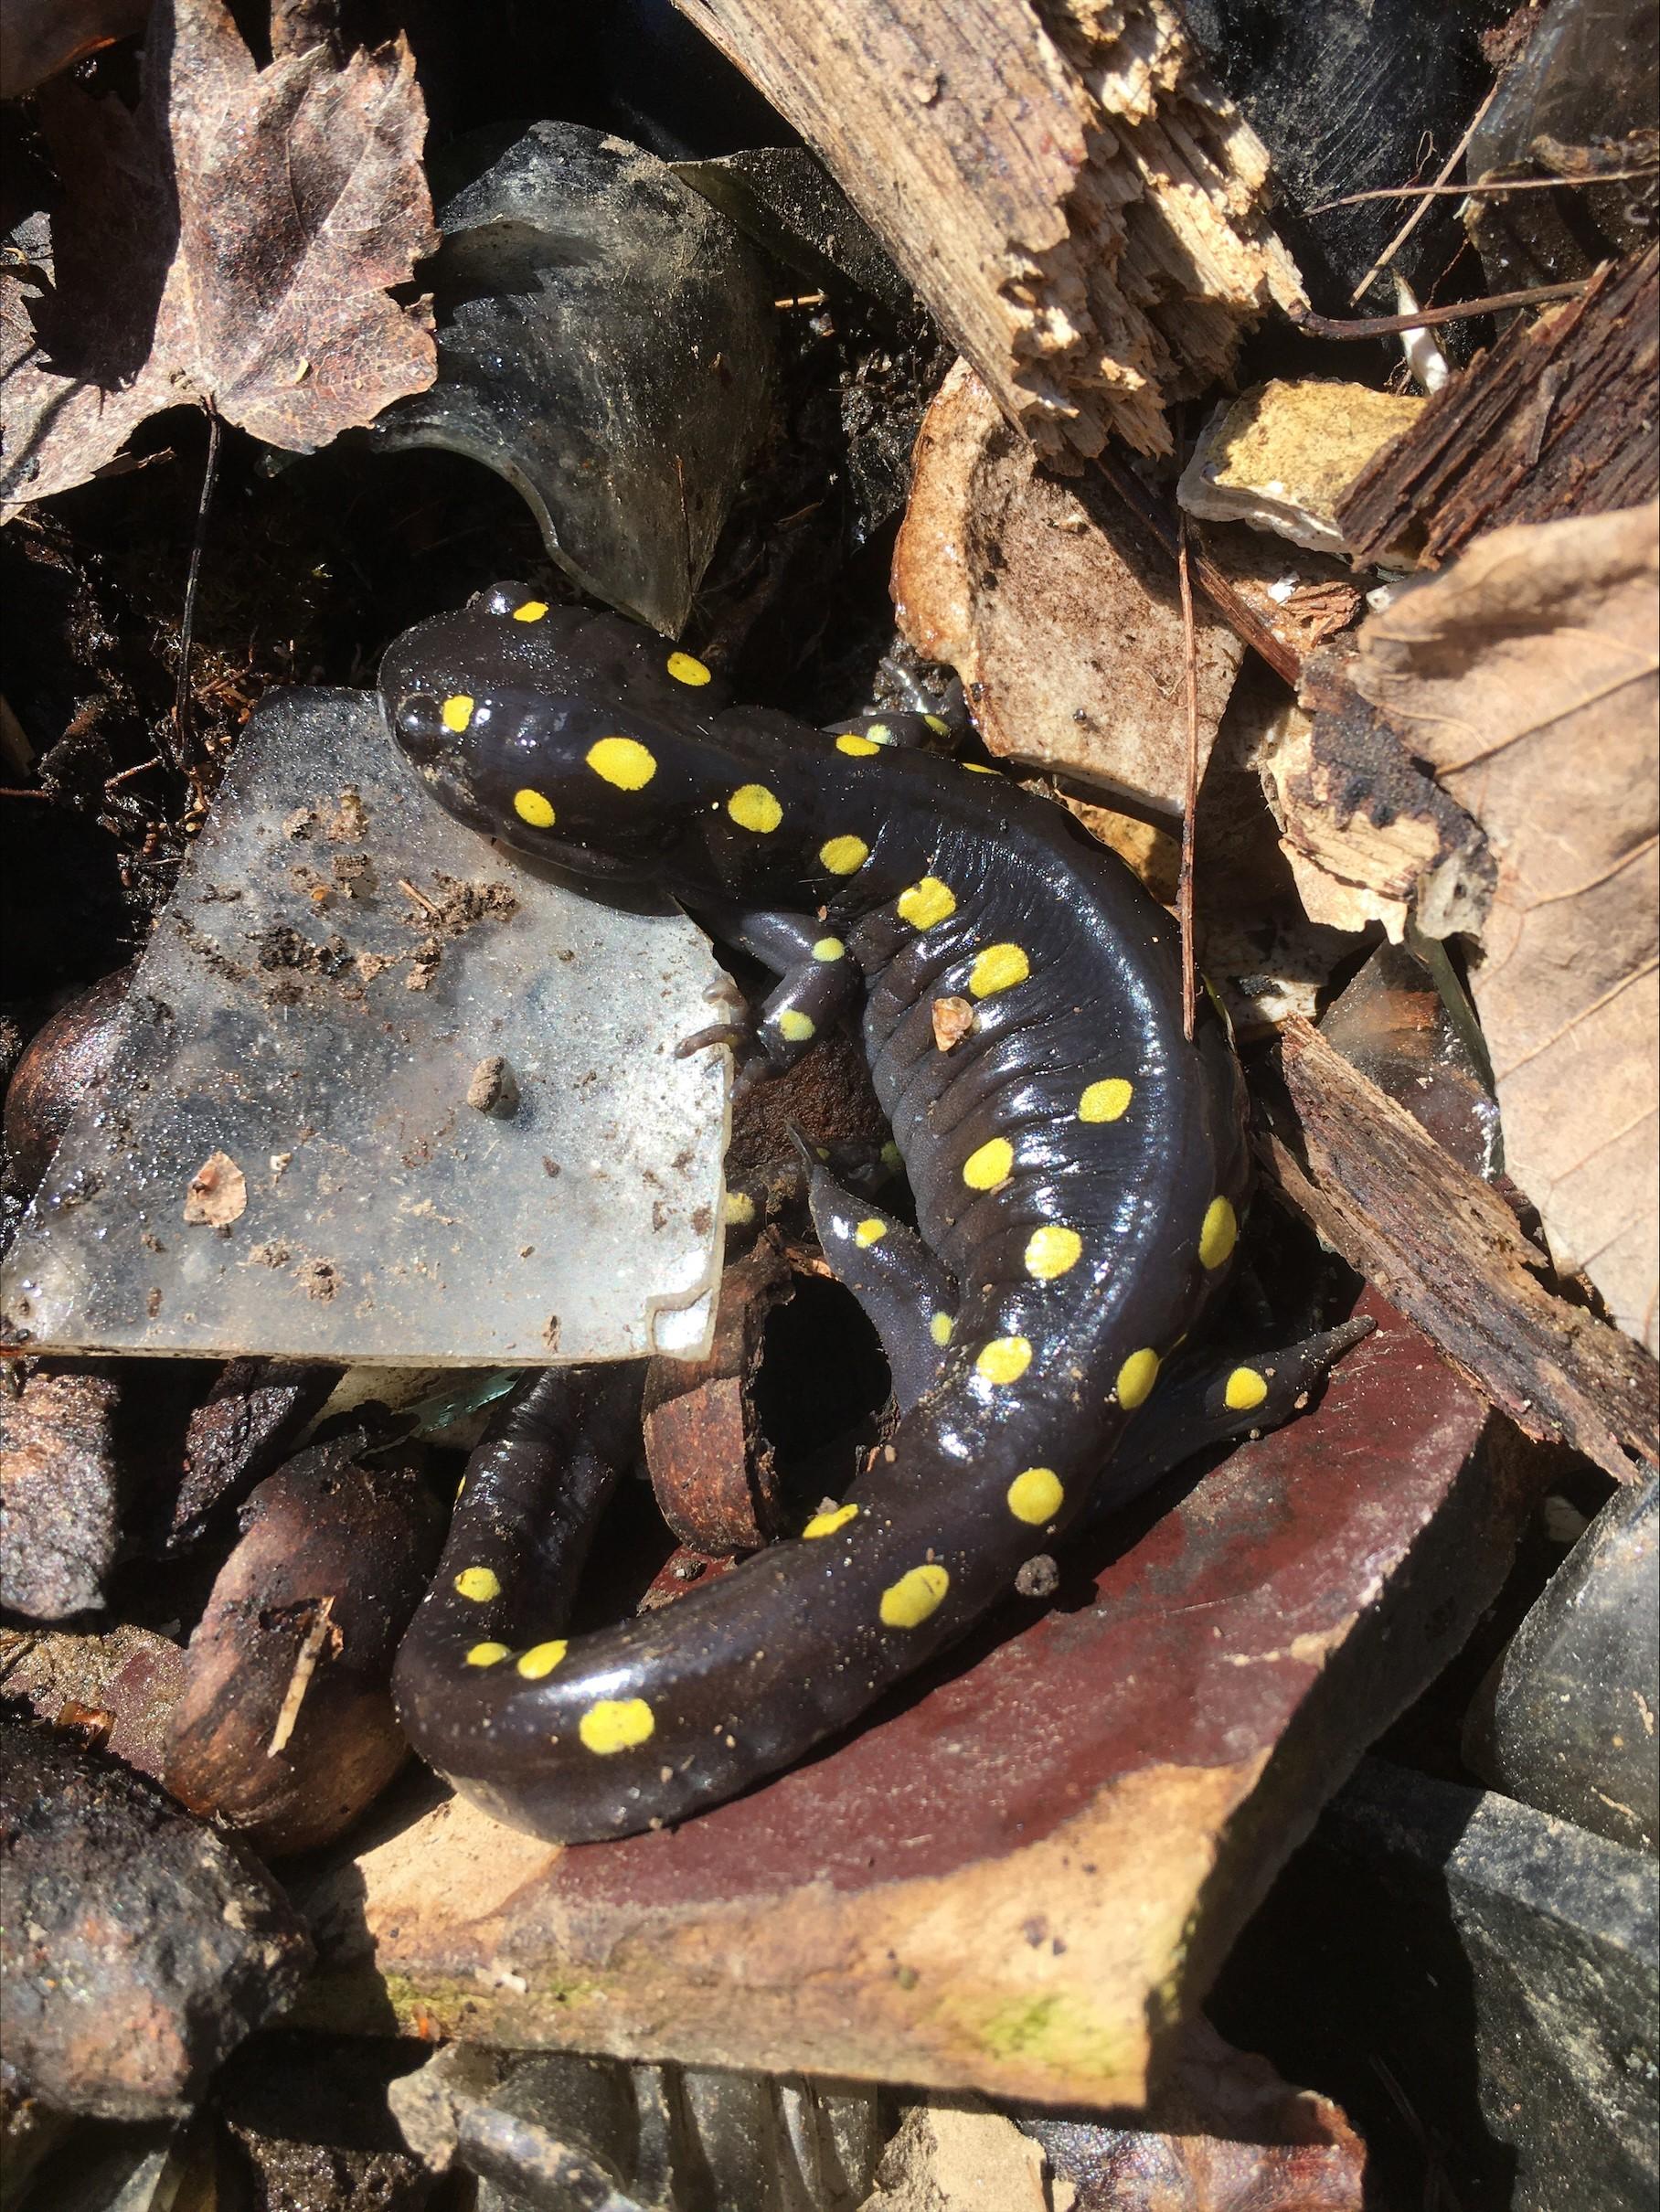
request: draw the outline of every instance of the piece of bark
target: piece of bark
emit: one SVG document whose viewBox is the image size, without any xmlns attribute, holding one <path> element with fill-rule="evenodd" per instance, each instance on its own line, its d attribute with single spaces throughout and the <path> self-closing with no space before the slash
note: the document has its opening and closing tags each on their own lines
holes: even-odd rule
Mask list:
<svg viewBox="0 0 1660 2212">
<path fill-rule="evenodd" d="M 185 1653 L 181 1646 L 150 1631 L 122 1623 L 99 1634 L 81 1634 L 48 1629 L 27 1631 L 0 1630 L 0 1695 L 26 1702 L 40 1720 L 74 1733 L 155 1781 L 162 1781 L 172 1711 L 185 1682 Z"/>
<path fill-rule="evenodd" d="M 1498 1192 L 1454 1162 L 1416 1122 L 1302 1019 L 1288 1023 L 1276 1051 L 1283 1089 L 1270 1079 L 1258 1088 L 1255 1150 L 1287 1199 L 1324 1238 L 1413 1319 L 1450 1362 L 1530 1438 L 1571 1445 L 1623 1483 L 1660 1462 L 1655 1366 L 1636 1344 L 1593 1315 L 1550 1295 L 1537 1277 L 1542 1260 Z"/>
<path fill-rule="evenodd" d="M 1478 930 L 1486 914 L 1495 877 L 1494 863 L 1479 827 L 1415 760 L 1395 728 L 1352 687 L 1350 656 L 1334 648 L 1313 657 L 1305 665 L 1298 707 L 1288 707 L 1257 756 L 1266 792 L 1282 830 L 1282 845 L 1310 920 L 1328 927 L 1355 931 L 1378 920 L 1392 942 L 1401 942 L 1410 921 L 1432 937 Z"/>
<path fill-rule="evenodd" d="M 1431 935 L 1479 923 L 1480 958 L 1471 964 L 1471 988 L 1491 1056 L 1510 1173 L 1537 1205 L 1558 1266 L 1583 1270 L 1623 1329 L 1660 1351 L 1660 1180 L 1656 1159 L 1657 964 L 1660 961 L 1660 701 L 1655 644 L 1660 630 L 1660 508 L 1649 507 L 1498 531 L 1482 538 L 1444 575 L 1367 622 L 1350 671 L 1353 684 L 1435 772 L 1439 791 L 1480 826 L 1497 869 L 1485 912 L 1425 923 Z"/>
<path fill-rule="evenodd" d="M 120 1555 L 122 1470 L 117 1433 L 122 1413 L 123 1380 L 117 1362 L 90 1360 L 41 1363 L 16 1394 L 0 1386 L 0 1603 L 36 1621 L 62 1619 L 102 1605 L 104 1582 Z"/>
<path fill-rule="evenodd" d="M 1269 163 L 1261 143 L 1205 74 L 1168 0 L 1131 0 L 1107 10 L 1089 0 L 1056 0 L 1039 15 L 1027 0 L 985 0 L 967 12 L 934 0 L 852 0 L 827 11 L 815 0 L 676 0 L 678 6 L 804 135 L 998 401 L 1044 455 L 1092 456 L 1113 433 L 1148 454 L 1172 450 L 1165 406 L 1228 378 L 1244 329 L 1271 307 L 1304 303 L 1300 276 L 1263 215 Z"/>
<path fill-rule="evenodd" d="M 1359 559 L 1373 560 L 1401 538 L 1409 538 L 1421 563 L 1434 566 L 1476 536 L 1504 525 L 1593 515 L 1641 505 L 1660 493 L 1660 445 L 1655 435 L 1654 396 L 1660 344 L 1660 247 L 1599 271 L 1583 294 L 1529 321 L 1519 316 L 1495 347 L 1476 358 L 1428 401 L 1416 422 L 1377 454 L 1338 507 L 1338 525 Z"/>
<path fill-rule="evenodd" d="M 981 736 L 993 754 L 1071 776 L 1164 817 L 1180 815 L 1188 739 L 1184 675 L 1186 642 L 1174 560 L 1110 491 L 1087 478 L 1062 480 L 1042 470 L 1030 443 L 1007 423 L 984 383 L 960 360 L 931 405 L 917 442 L 910 501 L 894 553 L 892 588 L 902 631 L 926 658 L 950 664 L 961 677 Z M 1206 603 L 1196 623 L 1201 773 L 1244 652 L 1240 640 Z"/>
<path fill-rule="evenodd" d="M 329 1398 L 343 1372 L 337 1366 L 254 1357 L 234 1359 L 226 1365 L 208 1398 L 191 1415 L 186 1440 L 185 1465 L 165 1539 L 166 1549 L 182 1548 L 200 1539 L 212 1511 L 227 1499 L 239 1501 L 288 1453 L 303 1430 Z"/>
</svg>

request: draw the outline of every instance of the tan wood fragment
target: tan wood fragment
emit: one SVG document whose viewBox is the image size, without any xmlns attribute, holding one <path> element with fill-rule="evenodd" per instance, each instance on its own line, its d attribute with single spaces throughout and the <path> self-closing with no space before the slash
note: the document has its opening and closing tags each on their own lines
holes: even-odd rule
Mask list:
<svg viewBox="0 0 1660 2212">
<path fill-rule="evenodd" d="M 1053 0 L 1040 14 L 1026 0 L 676 0 L 677 6 L 750 78 L 814 146 L 1007 414 L 1048 457 L 1094 455 L 1113 433 L 1147 454 L 1171 451 L 1166 404 L 1208 388 L 1230 374 L 1242 329 L 1273 305 L 1305 308 L 1300 276 L 1263 215 L 1269 165 L 1261 141 L 1204 74 L 1169 0 Z"/>
<path fill-rule="evenodd" d="M 1277 1054 L 1283 1090 L 1271 1080 L 1261 1090 L 1254 1136 L 1258 1154 L 1289 1201 L 1320 1234 L 1418 1324 L 1449 1361 L 1527 1435 L 1578 1449 L 1618 1481 L 1630 1482 L 1660 1461 L 1655 1364 L 1623 1333 L 1551 1294 L 1538 1277 L 1544 1261 L 1496 1191 L 1452 1160 L 1407 1112 L 1356 1069 L 1310 1024 L 1295 1018 L 1285 1026 Z"/>
<path fill-rule="evenodd" d="M 1338 507 L 1338 524 L 1359 558 L 1371 560 L 1409 533 L 1421 561 L 1433 566 L 1479 535 L 1503 525 L 1597 514 L 1641 505 L 1660 493 L 1660 447 L 1654 434 L 1654 393 L 1660 356 L 1660 247 L 1599 271 L 1581 296 L 1531 321 L 1519 317 L 1490 353 L 1482 354 L 1428 402 L 1415 423 L 1378 453 Z"/>
</svg>

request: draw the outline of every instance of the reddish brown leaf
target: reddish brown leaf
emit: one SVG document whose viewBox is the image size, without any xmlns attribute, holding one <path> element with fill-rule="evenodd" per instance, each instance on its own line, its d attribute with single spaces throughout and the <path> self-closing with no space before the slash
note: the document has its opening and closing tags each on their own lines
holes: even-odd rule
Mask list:
<svg viewBox="0 0 1660 2212">
<path fill-rule="evenodd" d="M 272 445 L 308 452 L 432 381 L 435 362 L 427 306 L 403 308 L 386 296 L 437 243 L 420 157 L 426 115 L 404 40 L 335 63 L 323 45 L 258 69 L 221 0 L 161 0 L 151 20 L 137 110 L 60 82 L 42 94 L 41 109 L 66 193 L 54 226 L 52 286 L 5 318 L 0 413 L 6 459 L 0 491 L 8 509 L 80 483 L 110 462 L 139 421 L 163 408 L 197 399 Z"/>
</svg>

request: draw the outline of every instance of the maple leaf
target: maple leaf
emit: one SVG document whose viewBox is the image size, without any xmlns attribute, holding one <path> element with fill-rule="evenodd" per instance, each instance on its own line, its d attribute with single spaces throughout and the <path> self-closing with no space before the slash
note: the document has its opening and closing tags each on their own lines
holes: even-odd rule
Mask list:
<svg viewBox="0 0 1660 2212">
<path fill-rule="evenodd" d="M 0 316 L 0 503 L 5 512 L 86 481 L 114 458 L 135 426 L 158 409 L 196 400 L 271 444 L 304 452 L 374 419 L 390 400 L 430 386 L 436 370 L 429 305 L 401 306 L 387 296 L 438 243 L 420 159 L 426 115 L 405 39 L 336 62 L 325 45 L 257 67 L 222 0 L 157 0 L 147 32 L 138 108 L 59 81 L 40 94 L 41 115 L 64 186 L 48 265 L 40 254 Z"/>
</svg>

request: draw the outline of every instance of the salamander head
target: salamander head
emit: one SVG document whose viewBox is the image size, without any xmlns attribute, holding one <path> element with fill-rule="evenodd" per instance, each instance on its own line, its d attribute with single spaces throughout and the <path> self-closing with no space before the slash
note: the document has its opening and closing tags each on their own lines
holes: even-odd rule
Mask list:
<svg viewBox="0 0 1660 2212">
<path fill-rule="evenodd" d="M 384 712 L 393 738 L 446 810 L 489 836 L 580 877 L 615 881 L 649 879 L 664 868 L 697 809 L 708 715 L 725 697 L 703 665 L 619 618 L 550 605 L 510 584 L 480 594 L 463 611 L 425 622 L 394 641 L 378 676 Z"/>
</svg>

